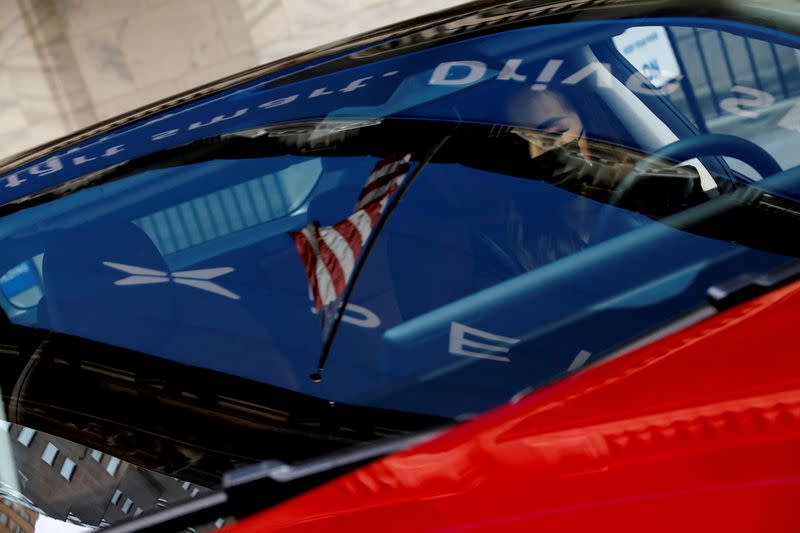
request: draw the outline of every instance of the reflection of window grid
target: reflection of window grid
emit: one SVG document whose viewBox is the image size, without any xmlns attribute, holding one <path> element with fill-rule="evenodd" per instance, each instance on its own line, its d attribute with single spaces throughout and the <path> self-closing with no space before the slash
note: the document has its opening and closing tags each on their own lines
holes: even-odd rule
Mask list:
<svg viewBox="0 0 800 533">
<path fill-rule="evenodd" d="M 797 83 L 798 65 L 793 48 L 749 37 L 745 37 L 722 31 L 707 28 L 671 27 L 667 29 L 675 46 L 674 53 L 683 64 L 685 80 L 695 95 L 698 108 L 693 112 L 683 88 L 670 94 L 669 99 L 689 118 L 709 124 L 708 129 L 713 132 L 712 121 L 728 113 L 719 105 L 722 100 L 731 96 L 730 88 L 737 85 L 743 85 L 768 92 L 778 100 L 793 98 L 800 95 L 800 87 Z M 728 122 L 723 122 L 726 128 L 730 126 Z"/>
<path fill-rule="evenodd" d="M 110 476 L 114 476 L 116 473 L 120 464 L 120 459 L 112 457 L 110 457 L 108 463 L 106 466 L 106 470 Z"/>
<path fill-rule="evenodd" d="M 145 231 L 163 255 L 182 250 L 240 230 L 255 226 L 287 215 L 295 207 L 291 193 L 287 192 L 278 174 L 270 174 L 241 183 L 176 205 L 153 213 L 133 221 Z"/>
<path fill-rule="evenodd" d="M 23 427 L 20 432 L 18 436 L 17 441 L 27 448 L 31 443 L 36 433 L 36 431 L 30 428 Z"/>
<path fill-rule="evenodd" d="M 57 447 L 51 443 L 48 442 L 47 446 L 42 453 L 41 458 L 44 462 L 51 466 L 52 466 L 59 451 Z"/>
<path fill-rule="evenodd" d="M 71 481 L 73 475 L 76 467 L 76 465 L 70 458 L 65 458 L 64 462 L 60 471 L 61 476 L 68 481 Z"/>
<path fill-rule="evenodd" d="M 141 507 L 137 507 L 135 511 L 134 512 L 133 517 L 137 517 L 143 513 L 143 509 Z"/>
<path fill-rule="evenodd" d="M 118 504 L 119 500 L 123 494 L 121 490 L 117 489 L 112 496 L 111 501 L 111 503 L 115 505 Z"/>
<path fill-rule="evenodd" d="M 90 455 L 96 462 L 100 462 L 102 460 L 103 454 L 103 453 L 97 450 L 92 450 Z"/>
<path fill-rule="evenodd" d="M 126 499 L 121 509 L 123 513 L 127 514 L 130 510 L 133 504 L 133 502 L 130 498 L 126 498 Z"/>
</svg>

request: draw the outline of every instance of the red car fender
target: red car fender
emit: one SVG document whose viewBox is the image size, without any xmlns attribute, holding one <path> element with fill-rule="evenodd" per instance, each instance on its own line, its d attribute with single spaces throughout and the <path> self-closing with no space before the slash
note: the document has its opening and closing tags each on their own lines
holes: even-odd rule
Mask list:
<svg viewBox="0 0 800 533">
<path fill-rule="evenodd" d="M 353 532 L 436 531 L 557 531 L 796 530 L 800 527 L 800 359 L 796 335 L 800 329 L 800 281 L 726 311 L 630 353 L 606 361 L 452 429 L 433 440 L 378 461 L 229 528 L 232 533 L 272 531 L 315 532 L 333 530 Z"/>
</svg>

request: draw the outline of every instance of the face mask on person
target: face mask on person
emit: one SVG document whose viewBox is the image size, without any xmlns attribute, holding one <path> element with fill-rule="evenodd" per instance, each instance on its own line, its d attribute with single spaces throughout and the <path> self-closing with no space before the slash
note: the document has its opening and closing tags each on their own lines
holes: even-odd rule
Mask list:
<svg viewBox="0 0 800 533">
<path fill-rule="evenodd" d="M 538 154 L 530 159 L 541 180 L 558 185 L 567 180 L 586 179 L 587 167 L 591 167 L 581 144 L 583 135 L 566 137 L 565 134 L 558 135 L 521 129 L 515 129 L 511 131 L 529 143 L 531 154 Z"/>
</svg>

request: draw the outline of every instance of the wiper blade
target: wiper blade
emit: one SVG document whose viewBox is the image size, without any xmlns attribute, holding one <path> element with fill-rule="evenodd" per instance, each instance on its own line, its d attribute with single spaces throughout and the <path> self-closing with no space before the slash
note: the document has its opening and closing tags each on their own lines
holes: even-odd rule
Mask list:
<svg viewBox="0 0 800 533">
<path fill-rule="evenodd" d="M 774 270 L 766 273 L 745 273 L 727 281 L 708 288 L 707 295 L 710 303 L 718 310 L 723 310 L 776 289 L 800 278 L 800 261 L 792 261 Z"/>
<path fill-rule="evenodd" d="M 389 440 L 329 455 L 293 466 L 279 461 L 267 461 L 232 470 L 223 476 L 222 486 L 218 491 L 196 498 L 166 509 L 145 513 L 134 519 L 115 525 L 108 531 L 114 533 L 172 532 L 214 521 L 219 518 L 231 516 L 241 518 L 264 510 L 321 485 L 341 475 L 389 454 L 405 449 L 430 439 L 441 433 L 441 429 L 403 438 Z"/>
</svg>

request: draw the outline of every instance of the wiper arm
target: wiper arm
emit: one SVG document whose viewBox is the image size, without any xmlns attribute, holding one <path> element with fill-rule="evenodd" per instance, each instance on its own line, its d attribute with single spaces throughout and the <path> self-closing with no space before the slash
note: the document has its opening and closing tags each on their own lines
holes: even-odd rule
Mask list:
<svg viewBox="0 0 800 533">
<path fill-rule="evenodd" d="M 277 461 L 267 461 L 232 470 L 224 475 L 220 490 L 179 504 L 168 509 L 148 512 L 135 519 L 117 524 L 108 530 L 113 533 L 172 532 L 211 522 L 221 517 L 231 516 L 241 518 L 266 509 L 319 486 L 341 475 L 389 454 L 405 449 L 430 439 L 439 433 L 441 429 L 398 439 L 393 439 L 325 456 L 293 466 Z"/>
</svg>

